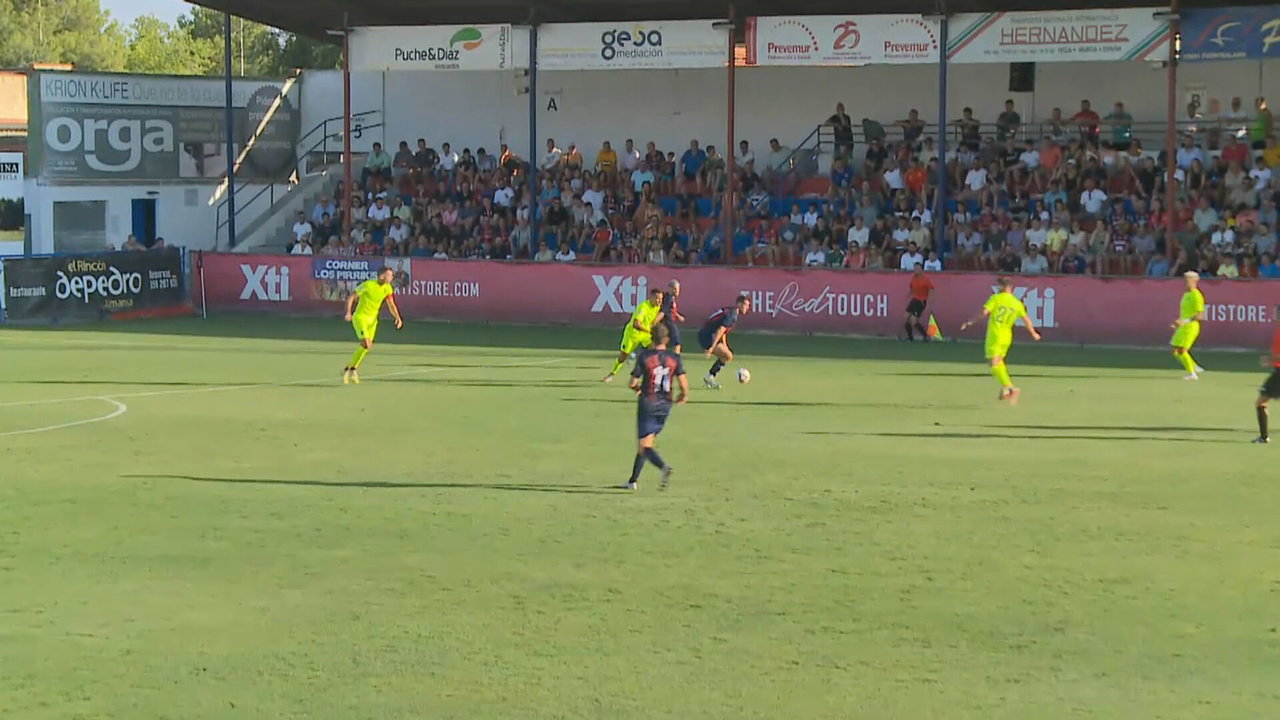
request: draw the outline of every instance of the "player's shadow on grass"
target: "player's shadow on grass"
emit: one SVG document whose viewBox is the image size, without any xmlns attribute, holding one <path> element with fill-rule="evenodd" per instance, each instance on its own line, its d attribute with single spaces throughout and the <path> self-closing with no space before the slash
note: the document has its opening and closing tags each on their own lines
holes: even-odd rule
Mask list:
<svg viewBox="0 0 1280 720">
<path fill-rule="evenodd" d="M 911 404 L 860 402 L 800 401 L 760 401 L 738 400 L 707 400 L 699 399 L 694 402 L 699 405 L 709 405 L 759 407 L 833 407 L 901 410 L 908 409 L 933 409 L 938 406 Z M 636 404 L 636 399 L 633 394 L 625 397 L 569 397 L 561 398 L 561 402 L 607 403 L 616 404 Z M 976 409 L 976 406 L 946 406 L 946 409 Z"/>
<path fill-rule="evenodd" d="M 225 382 L 197 382 L 175 381 L 151 381 L 141 380 L 133 381 L 95 380 L 36 380 L 14 381 L 0 381 L 0 384 L 31 385 L 112 386 L 135 386 L 144 387 L 148 386 L 165 387 L 221 387 L 229 384 Z"/>
<path fill-rule="evenodd" d="M 1228 433 L 1237 434 L 1239 430 L 1230 428 L 1185 426 L 1135 426 L 1113 425 L 1095 425 L 1091 426 L 1079 425 L 1000 425 L 979 425 L 974 427 L 994 429 L 1013 429 L 1059 431 L 1120 431 L 1143 432 L 1201 432 Z"/>
<path fill-rule="evenodd" d="M 1010 434 L 1007 429 L 1003 432 L 944 432 L 934 433 L 890 432 L 858 432 L 806 431 L 802 434 L 815 435 L 851 435 L 893 438 L 907 438 L 915 440 L 938 439 L 987 440 L 997 439 L 1004 440 L 1045 441 L 1072 440 L 1095 441 L 1136 441 L 1223 444 L 1239 444 L 1235 441 L 1220 439 L 1208 439 L 1146 435 L 1118 435 L 1054 434 L 1039 436 L 1022 436 Z"/>
<path fill-rule="evenodd" d="M 478 490 L 570 494 L 618 494 L 608 490 L 576 485 L 542 485 L 519 483 L 443 483 L 344 482 L 311 480 L 290 480 L 255 478 L 222 478 L 169 474 L 137 474 L 122 476 L 131 479 L 169 480 L 182 480 L 200 483 L 328 488 L 335 489 L 379 489 L 400 490 L 411 489 Z"/>
<path fill-rule="evenodd" d="M 482 388 L 564 388 L 581 386 L 593 384 L 592 380 L 584 379 L 511 381 L 445 378 L 435 377 L 390 378 L 380 379 L 379 382 L 414 383 L 459 387 Z"/>
</svg>

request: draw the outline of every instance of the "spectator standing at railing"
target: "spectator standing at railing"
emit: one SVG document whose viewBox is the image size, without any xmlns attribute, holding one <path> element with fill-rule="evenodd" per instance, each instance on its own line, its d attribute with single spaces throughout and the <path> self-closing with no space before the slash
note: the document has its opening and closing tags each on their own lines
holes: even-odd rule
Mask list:
<svg viewBox="0 0 1280 720">
<path fill-rule="evenodd" d="M 837 103 L 834 113 L 827 119 L 825 124 L 833 128 L 836 155 L 842 157 L 848 157 L 852 151 L 854 140 L 851 117 L 846 113 L 844 103 Z"/>
<path fill-rule="evenodd" d="M 996 140 L 1001 143 L 1016 139 L 1022 125 L 1021 115 L 1015 109 L 1015 103 L 1011 98 L 1005 101 L 1003 110 L 998 116 L 996 122 Z"/>
<path fill-rule="evenodd" d="M 980 151 L 981 143 L 981 122 L 974 116 L 972 108 L 966 107 L 962 111 L 962 117 L 954 122 L 960 131 L 961 143 L 974 152 Z"/>
<path fill-rule="evenodd" d="M 546 145 L 546 151 L 539 164 L 539 169 L 553 179 L 557 179 L 560 175 L 563 152 L 556 144 L 554 139 L 548 138 Z"/>
<path fill-rule="evenodd" d="M 1116 102 L 1111 113 L 1105 118 L 1111 127 L 1111 148 L 1123 151 L 1128 149 L 1133 139 L 1133 118 L 1126 110 L 1123 102 Z"/>
<path fill-rule="evenodd" d="M 1070 123 L 1079 129 L 1081 141 L 1087 144 L 1096 145 L 1098 141 L 1101 120 L 1096 111 L 1092 110 L 1090 101 L 1086 99 L 1081 101 L 1080 110 L 1070 118 Z"/>
<path fill-rule="evenodd" d="M 902 128 L 904 144 L 916 151 L 920 149 L 920 139 L 924 132 L 926 126 L 923 120 L 920 119 L 918 110 L 911 108 L 906 119 L 896 121 L 895 125 Z"/>
<path fill-rule="evenodd" d="M 1274 123 L 1272 114 L 1268 107 L 1265 97 L 1258 97 L 1255 101 L 1255 116 L 1250 127 L 1249 138 L 1254 149 L 1263 149 L 1266 139 L 1274 134 Z"/>
</svg>

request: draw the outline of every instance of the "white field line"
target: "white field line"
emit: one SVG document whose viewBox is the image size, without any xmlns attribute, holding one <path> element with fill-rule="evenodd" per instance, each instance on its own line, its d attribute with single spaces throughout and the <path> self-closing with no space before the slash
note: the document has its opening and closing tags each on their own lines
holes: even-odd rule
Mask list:
<svg viewBox="0 0 1280 720">
<path fill-rule="evenodd" d="M 333 375 L 325 378 L 300 380 L 272 383 L 243 384 L 201 388 L 187 388 L 116 394 L 110 396 L 96 395 L 0 403 L 0 407 L 33 406 L 97 400 L 107 402 L 117 406 L 113 412 L 99 417 L 44 427 L 0 433 L 0 437 L 37 433 L 111 420 L 126 413 L 129 409 L 124 403 L 118 402 L 117 398 L 138 398 L 216 392 L 243 389 L 254 389 L 334 382 Z M 484 369 L 529 367 L 550 365 L 566 362 L 569 358 L 557 358 L 548 360 L 490 365 L 478 365 L 467 367 L 428 367 L 364 376 L 366 380 L 460 369 Z"/>
<path fill-rule="evenodd" d="M 128 405 L 108 397 L 95 397 L 94 399 L 109 403 L 114 406 L 114 410 L 107 414 L 93 418 L 40 427 L 14 431 L 0 432 L 0 437 L 33 434 L 107 421 L 114 419 L 128 412 Z"/>
</svg>

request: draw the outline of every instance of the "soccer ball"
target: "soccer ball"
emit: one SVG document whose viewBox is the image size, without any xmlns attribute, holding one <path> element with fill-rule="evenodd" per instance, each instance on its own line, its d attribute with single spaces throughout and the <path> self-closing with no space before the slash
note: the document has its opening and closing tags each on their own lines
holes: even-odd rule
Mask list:
<svg viewBox="0 0 1280 720">
<path fill-rule="evenodd" d="M 745 368 L 740 368 L 737 372 L 737 378 L 739 382 L 744 384 L 750 382 L 751 376 L 750 371 Z"/>
</svg>

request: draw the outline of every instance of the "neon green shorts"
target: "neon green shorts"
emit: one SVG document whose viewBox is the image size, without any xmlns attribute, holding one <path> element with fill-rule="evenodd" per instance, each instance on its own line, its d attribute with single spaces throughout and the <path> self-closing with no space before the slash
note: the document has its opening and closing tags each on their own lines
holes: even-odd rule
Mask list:
<svg viewBox="0 0 1280 720">
<path fill-rule="evenodd" d="M 1012 344 L 1013 339 L 1011 335 L 1005 336 L 994 336 L 988 335 L 986 339 L 984 348 L 985 352 L 985 358 L 990 359 L 996 357 L 1006 357 Z"/>
<path fill-rule="evenodd" d="M 649 333 L 642 333 L 629 331 L 624 334 L 620 347 L 621 352 L 629 355 L 640 348 L 646 348 L 650 346 L 652 342 L 652 335 Z"/>
<path fill-rule="evenodd" d="M 1171 337 L 1170 345 L 1175 348 L 1180 348 L 1188 350 L 1194 345 L 1200 333 L 1200 321 L 1192 321 L 1177 328 Z"/>
<path fill-rule="evenodd" d="M 378 323 L 377 319 L 371 321 L 358 318 L 354 318 L 352 323 L 356 336 L 358 340 L 366 340 L 373 342 L 377 331 Z"/>
</svg>

